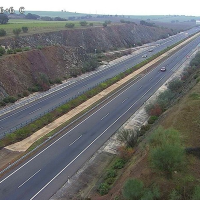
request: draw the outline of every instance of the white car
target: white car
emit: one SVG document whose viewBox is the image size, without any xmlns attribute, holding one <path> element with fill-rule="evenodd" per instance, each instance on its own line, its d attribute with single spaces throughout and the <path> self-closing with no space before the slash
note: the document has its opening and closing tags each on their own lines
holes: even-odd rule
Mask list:
<svg viewBox="0 0 200 200">
<path fill-rule="evenodd" d="M 142 56 L 142 58 L 146 58 L 147 56 L 147 54 L 146 54 Z"/>
<path fill-rule="evenodd" d="M 166 67 L 163 67 L 159 70 L 163 72 L 166 71 Z"/>
</svg>

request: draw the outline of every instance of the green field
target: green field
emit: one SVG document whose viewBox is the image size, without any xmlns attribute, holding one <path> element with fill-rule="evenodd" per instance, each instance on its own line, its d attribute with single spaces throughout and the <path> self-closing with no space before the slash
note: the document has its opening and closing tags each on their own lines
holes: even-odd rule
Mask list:
<svg viewBox="0 0 200 200">
<path fill-rule="evenodd" d="M 178 20 L 180 22 L 184 22 L 189 21 L 193 19 L 196 20 L 200 19 L 200 17 L 191 16 L 177 15 L 145 15 L 147 16 L 143 15 L 145 16 L 135 15 L 136 16 L 131 15 L 130 17 L 133 19 L 148 20 L 155 21 L 164 22 L 168 22 L 168 23 L 174 20 L 174 21 Z"/>
<path fill-rule="evenodd" d="M 70 23 L 71 22 L 75 24 L 74 28 L 84 28 L 79 23 L 79 21 L 45 21 L 37 20 L 19 19 L 10 19 L 8 23 L 6 24 L 0 24 L 0 30 L 1 28 L 7 31 L 7 36 L 14 36 L 13 31 L 13 29 L 17 28 L 28 27 L 28 33 L 25 33 L 21 32 L 20 35 L 27 35 L 37 33 L 49 32 L 62 30 L 66 30 L 65 25 L 66 23 Z M 92 22 L 94 26 L 102 26 L 102 22 Z M 91 23 L 90 21 L 89 23 Z M 88 27 L 87 25 L 86 27 Z M 2 36 L 1 38 L 3 38 Z"/>
</svg>

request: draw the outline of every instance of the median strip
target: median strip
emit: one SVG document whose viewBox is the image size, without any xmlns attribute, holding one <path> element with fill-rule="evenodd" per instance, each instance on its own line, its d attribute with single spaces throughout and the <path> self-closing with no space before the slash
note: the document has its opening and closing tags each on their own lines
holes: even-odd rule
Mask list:
<svg viewBox="0 0 200 200">
<path fill-rule="evenodd" d="M 117 89 L 131 80 L 137 75 L 141 73 L 145 73 L 150 66 L 154 65 L 158 62 L 165 58 L 167 58 L 170 54 L 174 52 L 179 48 L 187 43 L 200 35 L 200 33 L 195 34 L 195 35 L 181 43 L 175 47 L 174 47 L 165 53 L 161 55 L 155 59 L 149 62 L 149 63 L 138 69 L 121 80 L 115 83 L 104 90 L 98 94 L 94 96 L 75 108 L 62 116 L 51 123 L 47 125 L 41 129 L 37 131 L 27 138 L 21 141 L 6 147 L 5 148 L 12 151 L 16 151 L 23 152 L 27 150 L 33 143 L 47 134 L 60 126 L 67 121 L 73 118 L 82 112 L 87 109 L 92 105 L 101 100 Z"/>
</svg>

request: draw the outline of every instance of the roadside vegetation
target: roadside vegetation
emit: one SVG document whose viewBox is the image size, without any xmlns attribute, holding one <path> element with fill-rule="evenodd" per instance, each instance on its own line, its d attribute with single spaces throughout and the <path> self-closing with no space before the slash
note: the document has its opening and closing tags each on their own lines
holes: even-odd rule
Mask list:
<svg viewBox="0 0 200 200">
<path fill-rule="evenodd" d="M 140 130 L 122 130 L 118 136 L 118 140 L 122 142 L 123 146 L 118 149 L 118 158 L 125 158 L 121 155 L 128 155 L 123 169 L 118 177 L 118 182 L 115 178 L 115 184 L 109 185 L 103 182 L 99 187 L 103 184 L 104 188 L 103 193 L 98 189 L 99 195 L 105 195 L 105 199 L 110 197 L 109 190 L 112 190 L 112 196 L 116 199 L 128 200 L 132 199 L 141 200 L 159 200 L 163 199 L 170 200 L 195 200 L 200 199 L 200 193 L 199 170 L 200 163 L 199 136 L 199 115 L 200 87 L 199 83 L 200 77 L 200 52 L 190 61 L 190 67 L 185 68 L 180 79 L 173 79 L 168 85 L 168 89 L 161 93 L 154 102 L 146 106 L 146 110 L 149 115 L 148 125 L 142 126 Z M 115 186 L 119 185 L 120 177 L 125 176 L 122 174 L 129 174 L 120 191 L 114 191 Z M 136 160 L 145 153 L 145 164 L 135 166 Z M 144 175 L 142 170 L 140 175 L 136 174 L 138 178 L 133 177 L 138 169 L 144 168 Z M 135 149 L 141 153 L 134 155 Z M 163 112 L 166 112 L 165 116 L 161 116 Z M 189 92 L 189 95 L 183 96 Z"/>
</svg>

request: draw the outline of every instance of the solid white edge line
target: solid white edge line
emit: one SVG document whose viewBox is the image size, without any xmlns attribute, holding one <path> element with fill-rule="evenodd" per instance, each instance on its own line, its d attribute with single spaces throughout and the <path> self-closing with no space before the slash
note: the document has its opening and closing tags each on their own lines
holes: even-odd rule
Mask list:
<svg viewBox="0 0 200 200">
<path fill-rule="evenodd" d="M 120 116 L 109 126 L 96 138 L 83 150 L 66 166 L 55 176 L 42 188 L 29 200 L 32 200 L 43 190 L 55 179 L 70 165 L 82 154 L 97 140 L 112 126 L 123 116 L 130 110 L 133 106 L 147 94 L 154 86 L 162 80 L 165 76 L 163 76 L 160 80 L 159 78 L 159 82 L 158 80 L 155 85 L 150 88 L 144 95 L 130 106 L 128 110 L 127 110 Z"/>
</svg>

